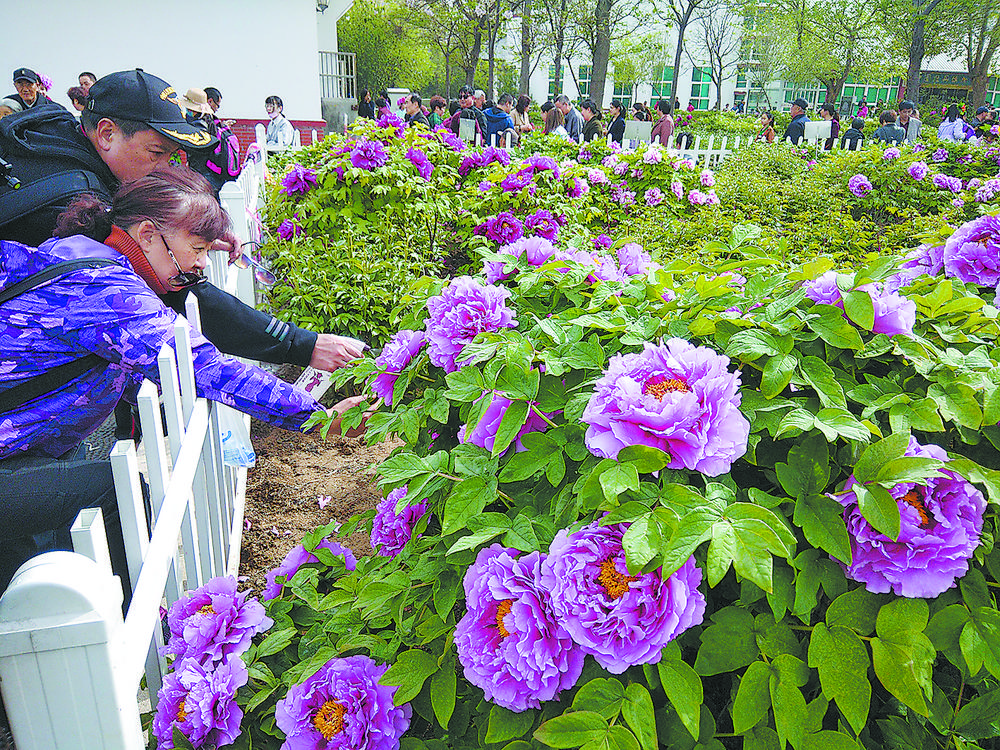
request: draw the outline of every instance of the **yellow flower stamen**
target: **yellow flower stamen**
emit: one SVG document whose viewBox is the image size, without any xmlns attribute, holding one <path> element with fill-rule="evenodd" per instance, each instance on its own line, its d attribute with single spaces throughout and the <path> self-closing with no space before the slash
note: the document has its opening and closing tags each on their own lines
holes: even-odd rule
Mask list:
<svg viewBox="0 0 1000 750">
<path fill-rule="evenodd" d="M 324 703 L 313 717 L 312 722 L 314 726 L 326 740 L 330 740 L 344 728 L 344 716 L 346 712 L 346 708 L 342 705 L 334 701 L 330 700 Z"/>
<path fill-rule="evenodd" d="M 601 564 L 601 569 L 597 579 L 599 584 L 604 588 L 610 598 L 617 600 L 627 593 L 631 582 L 638 580 L 639 576 L 631 576 L 621 573 L 617 570 L 613 559 L 609 558 Z"/>
<path fill-rule="evenodd" d="M 925 529 L 931 525 L 931 517 L 916 489 L 912 489 L 901 498 L 904 503 L 917 510 L 921 520 L 920 526 Z"/>
<path fill-rule="evenodd" d="M 662 401 L 666 394 L 672 392 L 681 392 L 685 393 L 690 392 L 690 388 L 683 380 L 675 379 L 659 380 L 654 378 L 645 382 L 643 386 L 643 393 L 653 395 L 658 401 Z"/>
<path fill-rule="evenodd" d="M 506 599 L 499 603 L 496 615 L 496 620 L 497 628 L 502 638 L 510 637 L 511 633 L 506 628 L 503 622 L 504 617 L 511 612 L 514 601 L 513 599 Z"/>
</svg>

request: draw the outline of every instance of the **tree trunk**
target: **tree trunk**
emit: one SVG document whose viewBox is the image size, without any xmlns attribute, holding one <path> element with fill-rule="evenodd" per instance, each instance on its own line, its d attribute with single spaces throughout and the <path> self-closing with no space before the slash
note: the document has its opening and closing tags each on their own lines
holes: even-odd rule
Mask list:
<svg viewBox="0 0 1000 750">
<path fill-rule="evenodd" d="M 909 58 L 906 79 L 905 97 L 919 105 L 920 71 L 925 51 L 925 33 L 926 19 L 921 16 L 914 20 L 909 49 Z"/>
<path fill-rule="evenodd" d="M 445 73 L 446 77 L 445 84 L 445 88 L 446 92 L 445 97 L 447 102 L 451 102 L 451 79 L 450 50 L 445 56 Z"/>
<path fill-rule="evenodd" d="M 972 109 L 968 110 L 971 112 L 985 101 L 986 93 L 988 87 L 989 71 L 989 65 L 988 62 L 979 68 L 984 72 L 970 76 L 972 85 L 972 88 L 970 93 Z"/>
<path fill-rule="evenodd" d="M 678 88 L 680 67 L 684 46 L 684 36 L 691 14 L 690 8 L 689 12 L 685 14 L 683 18 L 678 19 L 678 36 L 674 59 L 673 76 L 671 86 L 671 93 L 675 100 L 679 100 Z"/>
<path fill-rule="evenodd" d="M 531 72 L 532 41 L 531 34 L 531 20 L 532 0 L 524 0 L 522 9 L 521 32 L 521 60 L 518 90 L 520 94 L 528 94 L 529 84 Z"/>
<path fill-rule="evenodd" d="M 555 38 L 554 75 L 555 85 L 554 97 L 562 94 L 563 80 L 562 59 L 565 40 L 565 27 L 561 25 L 555 31 L 556 40 Z M 560 7 L 560 19 L 566 19 L 566 0 L 561 0 Z"/>
<path fill-rule="evenodd" d="M 603 106 L 610 55 L 610 14 L 613 0 L 596 0 L 595 18 L 596 22 L 596 40 L 592 60 L 592 67 L 590 87 L 590 97 L 599 107 Z"/>
<path fill-rule="evenodd" d="M 475 31 L 473 48 L 469 57 L 465 62 L 464 68 L 466 73 L 465 86 L 474 87 L 474 79 L 480 56 L 482 47 L 482 29 L 478 26 Z"/>
</svg>

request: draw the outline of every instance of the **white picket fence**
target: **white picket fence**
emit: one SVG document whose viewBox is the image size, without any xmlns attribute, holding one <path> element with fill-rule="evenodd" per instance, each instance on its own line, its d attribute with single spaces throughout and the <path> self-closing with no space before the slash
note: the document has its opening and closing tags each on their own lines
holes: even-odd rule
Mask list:
<svg viewBox="0 0 1000 750">
<path fill-rule="evenodd" d="M 0 688 L 18 750 L 139 750 L 147 745 L 140 726 L 138 694 L 144 676 L 153 709 L 167 664 L 158 650 L 163 644 L 161 606 L 169 606 L 183 594 L 217 575 L 235 575 L 239 566 L 247 471 L 223 465 L 219 421 L 227 407 L 196 397 L 189 325 L 180 318 L 175 327 L 175 351 L 165 344 L 158 357 L 162 404 L 155 384 L 144 381 L 138 396 L 153 520 L 152 536 L 147 525 L 136 452 L 133 441 L 118 441 L 110 455 L 126 547 L 133 597 L 123 620 L 121 580 L 112 574 L 100 509 L 83 511 L 72 529 L 74 552 L 50 552 L 31 559 L 19 570 L 0 601 Z M 250 155 L 239 180 L 223 187 L 222 200 L 244 242 L 261 238 L 257 215 L 264 168 L 262 155 Z M 229 266 L 225 252 L 212 259 L 209 279 L 253 305 L 252 271 Z M 198 326 L 197 299 L 189 294 L 186 316 Z M 161 405 L 167 419 L 163 430 Z"/>
<path fill-rule="evenodd" d="M 263 124 L 259 123 L 255 126 L 255 142 L 257 146 L 264 154 L 268 153 L 266 142 L 266 128 Z M 289 150 L 296 150 L 302 147 L 301 142 L 301 132 L 297 129 L 293 129 L 293 139 Z M 311 143 L 316 143 L 319 138 L 318 130 L 312 128 L 311 133 Z M 345 114 L 345 129 L 347 118 Z"/>
<path fill-rule="evenodd" d="M 688 147 L 671 147 L 671 150 L 682 158 L 689 159 L 697 166 L 715 168 L 728 156 L 739 149 L 755 142 L 755 138 L 736 136 L 732 137 L 711 135 L 707 136 L 697 135 Z M 624 138 L 622 146 L 637 149 L 649 143 L 648 133 L 645 139 L 640 138 L 629 140 Z M 816 141 L 809 143 L 802 139 L 798 142 L 799 147 L 814 150 L 821 147 Z M 836 137 L 831 150 L 841 150 L 839 137 Z M 858 150 L 862 145 L 856 142 L 852 150 Z"/>
</svg>

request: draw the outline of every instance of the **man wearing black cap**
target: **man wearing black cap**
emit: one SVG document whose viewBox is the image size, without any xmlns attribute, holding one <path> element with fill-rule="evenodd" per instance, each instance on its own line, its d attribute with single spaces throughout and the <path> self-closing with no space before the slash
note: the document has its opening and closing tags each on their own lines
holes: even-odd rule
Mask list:
<svg viewBox="0 0 1000 750">
<path fill-rule="evenodd" d="M 990 131 L 993 124 L 990 120 L 990 108 L 986 106 L 980 106 L 977 110 L 975 116 L 977 122 L 974 124 L 974 130 L 977 137 L 989 141 L 996 139 Z"/>
<path fill-rule="evenodd" d="M 919 138 L 920 131 L 922 123 L 915 115 L 915 106 L 913 102 L 909 100 L 905 100 L 900 103 L 898 115 L 898 124 L 905 132 L 904 142 L 916 142 Z"/>
<path fill-rule="evenodd" d="M 13 74 L 13 80 L 16 92 L 0 100 L 0 117 L 13 113 L 48 104 L 59 106 L 39 89 L 40 78 L 33 70 L 26 68 L 17 68 Z"/>
<path fill-rule="evenodd" d="M 805 127 L 805 123 L 811 121 L 805 113 L 809 103 L 803 98 L 798 98 L 792 104 L 790 112 L 792 118 L 783 136 L 783 141 L 790 141 L 794 144 L 798 144 L 800 140 L 804 137 Z"/>
<path fill-rule="evenodd" d="M 164 81 L 139 69 L 110 74 L 92 85 L 87 108 L 81 114 L 80 124 L 65 108 L 41 107 L 0 120 L 0 157 L 11 165 L 8 175 L 0 162 L 0 237 L 35 247 L 51 237 L 57 217 L 77 195 L 88 191 L 108 202 L 120 183 L 141 177 L 166 164 L 178 147 L 190 150 L 213 148 L 217 139 L 187 121 L 176 91 Z M 361 344 L 353 339 L 303 330 L 248 307 L 232 296 L 207 283 L 190 288 L 199 299 L 205 336 L 226 353 L 269 362 L 308 365 L 327 370 L 339 367 L 361 354 Z M 163 296 L 165 303 L 182 313 L 186 290 Z"/>
</svg>

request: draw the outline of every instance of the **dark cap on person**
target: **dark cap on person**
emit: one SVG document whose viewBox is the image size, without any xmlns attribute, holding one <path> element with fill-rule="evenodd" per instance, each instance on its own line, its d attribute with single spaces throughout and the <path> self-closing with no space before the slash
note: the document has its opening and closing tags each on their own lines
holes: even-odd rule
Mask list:
<svg viewBox="0 0 1000 750">
<path fill-rule="evenodd" d="M 805 99 L 800 97 L 796 99 L 791 103 L 795 106 L 797 106 L 804 110 L 808 109 L 808 103 Z"/>
<path fill-rule="evenodd" d="M 915 106 L 914 102 L 910 100 L 905 100 L 900 103 L 899 108 L 901 110 L 914 110 Z"/>
<path fill-rule="evenodd" d="M 90 87 L 87 110 L 96 115 L 142 122 L 184 148 L 198 150 L 213 147 L 217 144 L 217 139 L 204 130 L 186 121 L 184 108 L 175 89 L 163 80 L 140 69 L 107 74 Z"/>
<path fill-rule="evenodd" d="M 981 114 L 989 112 L 989 108 L 985 106 L 980 106 L 976 111 L 976 115 Z"/>
<path fill-rule="evenodd" d="M 30 69 L 22 67 L 13 71 L 13 80 L 16 84 L 17 81 L 26 80 L 32 83 L 39 83 L 40 79 L 37 73 Z"/>
</svg>

